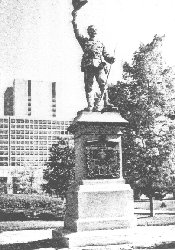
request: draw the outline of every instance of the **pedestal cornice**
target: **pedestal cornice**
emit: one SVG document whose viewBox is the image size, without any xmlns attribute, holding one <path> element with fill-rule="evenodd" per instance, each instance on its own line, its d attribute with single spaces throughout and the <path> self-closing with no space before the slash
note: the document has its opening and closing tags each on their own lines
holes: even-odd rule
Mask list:
<svg viewBox="0 0 175 250">
<path fill-rule="evenodd" d="M 78 126 L 79 128 L 80 126 L 83 130 L 84 131 L 88 124 L 89 129 L 92 126 L 96 126 L 98 129 L 99 127 L 105 130 L 105 127 L 119 127 L 123 127 L 127 125 L 128 123 L 128 121 L 123 118 L 118 112 L 93 112 L 83 111 L 79 111 L 72 124 L 69 126 L 68 131 L 74 134 L 76 134 Z M 88 134 L 92 132 L 91 128 L 88 132 Z"/>
</svg>

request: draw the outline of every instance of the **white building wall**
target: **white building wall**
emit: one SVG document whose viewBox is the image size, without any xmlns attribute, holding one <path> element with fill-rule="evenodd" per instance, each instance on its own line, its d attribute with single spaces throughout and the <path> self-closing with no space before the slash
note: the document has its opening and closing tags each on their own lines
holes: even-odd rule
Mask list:
<svg viewBox="0 0 175 250">
<path fill-rule="evenodd" d="M 31 81 L 31 113 L 33 117 L 40 118 L 38 117 L 44 118 L 48 118 L 52 116 L 52 82 L 33 81 Z"/>
<path fill-rule="evenodd" d="M 15 79 L 13 84 L 14 90 L 14 115 L 17 116 L 27 116 L 28 114 L 28 81 L 26 80 L 21 80 Z"/>
</svg>

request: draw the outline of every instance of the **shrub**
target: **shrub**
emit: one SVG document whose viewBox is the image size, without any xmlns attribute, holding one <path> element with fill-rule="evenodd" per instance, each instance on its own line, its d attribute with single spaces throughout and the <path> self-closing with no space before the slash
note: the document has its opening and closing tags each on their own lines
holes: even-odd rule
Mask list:
<svg viewBox="0 0 175 250">
<path fill-rule="evenodd" d="M 43 213 L 39 213 L 37 216 L 37 219 L 42 220 L 48 221 L 46 220 L 51 221 L 59 220 L 59 218 L 56 214 L 45 212 L 41 212 Z"/>
<path fill-rule="evenodd" d="M 56 216 L 62 214 L 63 208 L 61 199 L 57 198 L 50 197 L 42 195 L 31 195 L 17 194 L 13 195 L 13 194 L 6 195 L 2 194 L 4 195 L 0 195 L 0 221 L 5 220 L 27 220 L 28 217 L 35 219 L 35 215 L 36 216 L 44 211 L 44 213 L 47 212 L 45 213 L 55 214 L 55 219 L 57 217 Z M 52 217 L 52 221 L 54 219 L 53 218 L 54 214 Z"/>
</svg>

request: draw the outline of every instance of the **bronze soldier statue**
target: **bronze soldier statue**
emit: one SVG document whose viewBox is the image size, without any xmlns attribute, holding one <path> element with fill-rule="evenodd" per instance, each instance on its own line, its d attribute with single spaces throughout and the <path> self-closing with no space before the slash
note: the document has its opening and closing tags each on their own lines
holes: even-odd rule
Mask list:
<svg viewBox="0 0 175 250">
<path fill-rule="evenodd" d="M 88 107 L 84 110 L 91 111 L 101 111 L 100 102 L 103 101 L 103 105 L 102 109 L 109 109 L 113 107 L 113 105 L 109 103 L 108 99 L 107 84 L 108 68 L 107 63 L 113 64 L 115 60 L 115 58 L 109 55 L 106 51 L 105 47 L 102 42 L 96 40 L 97 29 L 93 26 L 95 25 L 91 25 L 87 28 L 87 32 L 90 37 L 85 37 L 80 34 L 78 29 L 76 17 L 77 17 L 77 12 L 83 5 L 87 3 L 87 0 L 72 0 L 73 5 L 74 9 L 72 13 L 73 18 L 72 22 L 75 36 L 79 43 L 83 51 L 83 55 L 81 63 L 81 71 L 84 72 L 84 79 L 86 96 Z M 100 95 L 95 103 L 95 98 L 93 90 L 94 77 L 95 77 L 100 89 Z"/>
</svg>

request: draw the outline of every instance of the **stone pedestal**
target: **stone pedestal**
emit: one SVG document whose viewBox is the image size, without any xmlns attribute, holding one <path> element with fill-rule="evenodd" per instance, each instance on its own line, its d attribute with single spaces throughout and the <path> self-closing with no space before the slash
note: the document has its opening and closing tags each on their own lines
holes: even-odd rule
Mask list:
<svg viewBox="0 0 175 250">
<path fill-rule="evenodd" d="M 67 193 L 66 206 L 66 211 L 64 225 L 64 229 L 62 232 L 58 231 L 53 233 L 54 237 L 60 239 L 67 246 L 71 247 L 75 246 L 119 244 L 127 243 L 131 242 L 130 232 L 135 225 L 134 210 L 133 193 L 129 185 L 125 183 L 122 173 L 122 165 L 121 128 L 127 124 L 127 121 L 121 117 L 119 113 L 113 112 L 89 112 L 81 111 L 77 116 L 68 130 L 74 134 L 75 146 L 75 181 L 69 189 Z M 82 239 L 76 240 L 82 234 Z"/>
<path fill-rule="evenodd" d="M 83 180 L 81 185 L 76 185 L 71 187 L 67 195 L 67 208 L 65 220 L 65 228 L 74 231 L 78 232 L 82 231 L 103 230 L 110 230 L 122 228 L 129 228 L 133 227 L 135 220 L 133 210 L 134 210 L 133 203 L 133 194 L 131 189 L 129 185 L 123 183 L 123 181 L 114 179 L 102 180 Z"/>
</svg>

